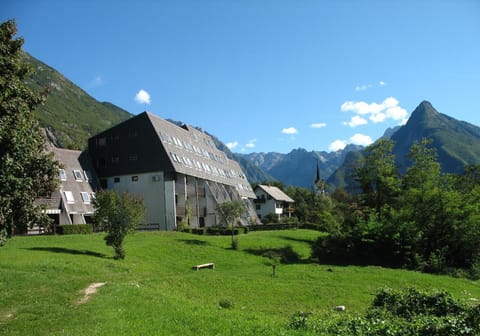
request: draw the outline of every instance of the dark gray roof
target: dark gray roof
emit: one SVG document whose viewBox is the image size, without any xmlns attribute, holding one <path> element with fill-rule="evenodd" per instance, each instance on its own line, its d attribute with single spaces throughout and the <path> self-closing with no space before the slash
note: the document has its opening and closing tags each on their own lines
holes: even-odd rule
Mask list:
<svg viewBox="0 0 480 336">
<path fill-rule="evenodd" d="M 282 201 L 292 203 L 295 201 L 277 187 L 275 186 L 262 185 L 258 185 L 257 188 L 261 188 L 264 192 L 271 196 L 274 200 L 278 201 Z"/>
<path fill-rule="evenodd" d="M 55 148 L 53 150 L 55 159 L 61 163 L 64 174 L 61 178 L 61 184 L 58 192 L 53 194 L 52 199 L 61 198 L 69 213 L 74 213 L 93 214 L 94 210 L 92 203 L 92 194 L 99 189 L 97 181 L 94 174 L 94 170 L 91 164 L 90 159 L 87 153 L 74 150 Z M 90 202 L 83 201 L 81 192 L 89 194 Z M 71 192 L 73 197 L 73 202 L 69 202 L 65 192 Z"/>
<path fill-rule="evenodd" d="M 185 125 L 181 127 L 174 124 L 149 113 L 147 113 L 149 119 L 158 135 L 172 165 L 175 171 L 184 174 L 233 186 L 237 189 L 241 196 L 255 198 L 255 195 L 246 177 L 239 164 L 235 161 L 228 158 L 224 152 L 219 150 L 215 145 L 213 139 L 207 134 L 191 126 Z"/>
<path fill-rule="evenodd" d="M 225 153 L 216 147 L 212 138 L 207 134 L 191 126 L 180 126 L 148 112 L 143 112 L 89 139 L 89 151 L 96 163 L 96 171 L 101 178 L 106 177 L 160 171 L 167 173 L 179 173 L 232 186 L 239 192 L 240 196 L 252 198 L 256 197 L 246 177 L 239 164 L 235 161 L 228 159 Z"/>
</svg>

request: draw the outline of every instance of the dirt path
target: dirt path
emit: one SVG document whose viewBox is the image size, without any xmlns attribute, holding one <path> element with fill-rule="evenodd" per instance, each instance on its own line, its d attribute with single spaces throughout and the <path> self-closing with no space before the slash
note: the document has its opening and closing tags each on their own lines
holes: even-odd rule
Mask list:
<svg viewBox="0 0 480 336">
<path fill-rule="evenodd" d="M 96 283 L 93 283 L 88 286 L 84 291 L 84 297 L 77 301 L 77 304 L 83 304 L 87 302 L 91 296 L 97 292 L 97 289 L 105 285 L 107 283 L 105 282 L 100 282 Z"/>
</svg>

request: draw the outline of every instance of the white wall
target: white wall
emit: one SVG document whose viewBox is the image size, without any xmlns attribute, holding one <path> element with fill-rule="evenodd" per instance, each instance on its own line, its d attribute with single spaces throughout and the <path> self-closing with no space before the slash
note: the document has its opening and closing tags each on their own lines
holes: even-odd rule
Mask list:
<svg viewBox="0 0 480 336">
<path fill-rule="evenodd" d="M 168 202 L 165 198 L 167 189 L 165 184 L 163 172 L 152 172 L 141 174 L 115 176 L 107 179 L 108 189 L 112 189 L 121 192 L 127 191 L 132 194 L 142 197 L 146 210 L 145 219 L 143 224 L 147 224 L 164 230 L 173 229 L 171 222 L 167 220 L 165 214 L 170 212 L 166 212 L 166 205 Z M 117 177 L 120 182 L 114 182 Z"/>
<path fill-rule="evenodd" d="M 276 209 L 275 204 L 276 204 L 275 200 L 271 199 L 271 197 L 261 189 L 257 189 L 256 194 L 258 199 L 261 199 L 263 195 L 265 202 L 266 203 L 259 203 L 260 205 L 260 209 L 256 209 L 256 214 L 262 218 L 263 218 L 268 215 L 273 213 L 276 214 Z"/>
</svg>

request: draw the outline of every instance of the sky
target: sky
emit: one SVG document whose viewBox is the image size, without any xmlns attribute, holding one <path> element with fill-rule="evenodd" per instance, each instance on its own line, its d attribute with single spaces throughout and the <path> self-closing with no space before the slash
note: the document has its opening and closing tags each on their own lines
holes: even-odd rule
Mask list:
<svg viewBox="0 0 480 336">
<path fill-rule="evenodd" d="M 350 144 L 368 145 L 380 137 L 387 128 L 403 124 L 422 101 L 427 99 L 440 112 L 480 126 L 480 22 L 480 0 L 169 0 L 104 1 L 88 0 L 1 0 L 0 5 L 0 20 L 16 19 L 19 37 L 25 38 L 24 50 L 61 73 L 97 100 L 110 102 L 134 114 L 148 111 L 162 118 L 175 120 L 199 127 L 217 137 L 237 153 L 266 152 L 287 153 L 296 148 L 320 151 L 336 151 Z"/>
</svg>

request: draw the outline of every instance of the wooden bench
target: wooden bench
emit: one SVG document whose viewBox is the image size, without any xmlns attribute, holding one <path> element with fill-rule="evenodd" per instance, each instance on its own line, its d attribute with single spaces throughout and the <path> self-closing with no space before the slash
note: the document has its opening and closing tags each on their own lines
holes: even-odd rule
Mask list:
<svg viewBox="0 0 480 336">
<path fill-rule="evenodd" d="M 207 268 L 214 269 L 215 267 L 214 263 L 205 263 L 207 264 L 202 264 L 193 266 L 192 269 L 197 271 L 202 268 Z"/>
</svg>

